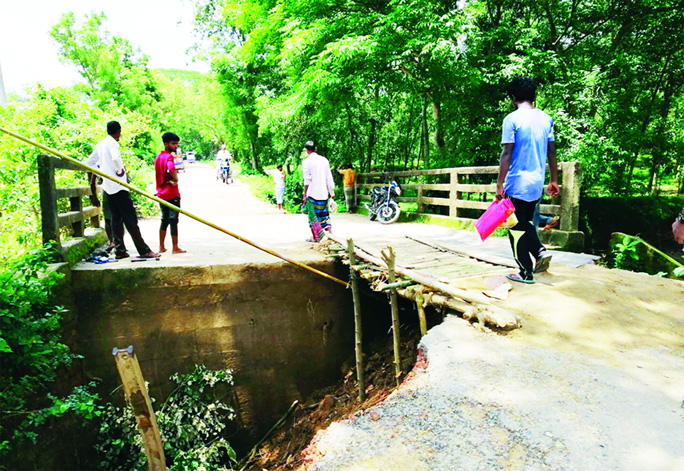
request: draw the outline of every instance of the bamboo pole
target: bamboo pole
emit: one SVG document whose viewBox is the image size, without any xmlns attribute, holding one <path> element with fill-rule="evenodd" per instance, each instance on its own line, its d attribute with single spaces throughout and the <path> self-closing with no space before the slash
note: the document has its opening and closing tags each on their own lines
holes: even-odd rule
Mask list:
<svg viewBox="0 0 684 471">
<path fill-rule="evenodd" d="M 354 308 L 355 336 L 355 351 L 357 375 L 359 401 L 363 402 L 365 399 L 365 383 L 363 366 L 362 347 L 362 328 L 361 307 L 358 286 L 358 279 L 357 274 L 353 268 L 356 264 L 356 261 L 353 241 L 350 237 L 347 242 L 347 249 L 350 265 L 350 274 L 352 291 Z"/>
<path fill-rule="evenodd" d="M 319 270 L 297 261 L 284 256 L 276 252 L 206 220 L 177 206 L 141 190 L 125 181 L 112 177 L 106 174 L 99 169 L 89 166 L 58 151 L 1 127 L 0 131 L 8 135 L 69 162 L 86 171 L 90 172 L 117 183 L 124 187 L 175 211 L 237 239 L 257 249 L 267 253 L 284 261 L 334 282 L 347 287 L 347 283 Z"/>
<path fill-rule="evenodd" d="M 422 336 L 426 336 L 427 332 L 426 318 L 424 306 L 424 297 L 422 291 L 416 291 L 416 305 L 418 313 L 421 335 Z"/>
<path fill-rule="evenodd" d="M 390 296 L 392 323 L 394 352 L 395 374 L 396 385 L 399 386 L 401 374 L 400 341 L 398 306 L 397 291 L 396 289 L 390 289 Z M 382 252 L 382 256 L 387 266 L 388 272 L 388 280 L 391 285 L 396 282 L 395 272 L 395 254 L 392 248 L 388 246 L 388 253 Z"/>
<path fill-rule="evenodd" d="M 125 395 L 133 410 L 142 437 L 144 448 L 148 461 L 149 471 L 166 471 L 164 450 L 155 416 L 140 367 L 131 345 L 126 349 L 114 348 L 112 353 L 115 357 L 117 369 L 121 378 Z"/>
</svg>

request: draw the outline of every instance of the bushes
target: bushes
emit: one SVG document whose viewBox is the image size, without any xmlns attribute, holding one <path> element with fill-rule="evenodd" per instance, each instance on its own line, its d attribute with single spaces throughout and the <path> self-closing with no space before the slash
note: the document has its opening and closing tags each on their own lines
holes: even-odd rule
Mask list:
<svg viewBox="0 0 684 471">
<path fill-rule="evenodd" d="M 580 204 L 580 217 L 579 230 L 586 234 L 585 245 L 585 250 L 589 252 L 599 252 L 607 250 L 612 232 L 621 232 L 633 235 L 638 235 L 659 249 L 667 251 L 675 246 L 672 237 L 671 226 L 676 215 L 682 208 L 682 196 L 669 197 L 659 196 L 642 196 L 640 197 L 582 197 Z"/>
<path fill-rule="evenodd" d="M 71 353 L 69 347 L 61 342 L 61 321 L 65 311 L 61 306 L 52 306 L 52 291 L 61 275 L 44 271 L 50 256 L 48 250 L 43 249 L 32 252 L 11 263 L 8 269 L 0 273 L 0 385 L 0 463 L 0 467 L 33 467 L 42 459 L 49 459 L 44 452 L 47 443 L 55 441 L 64 423 L 59 420 L 72 418 L 76 415 L 88 420 L 99 414 L 95 405 L 96 395 L 90 391 L 90 387 L 76 387 L 66 398 L 53 392 L 59 372 L 63 372 L 77 356 Z M 38 448 L 28 447 L 29 442 L 35 444 Z M 34 460 L 34 464 L 24 461 L 28 459 Z M 39 453 L 35 452 L 37 448 L 44 450 Z"/>
<path fill-rule="evenodd" d="M 229 469 L 230 464 L 236 462 L 236 455 L 226 438 L 227 425 L 234 417 L 234 410 L 222 400 L 233 383 L 231 372 L 227 370 L 211 371 L 201 365 L 195 367 L 194 371 L 184 375 L 176 374 L 169 379 L 178 385 L 157 412 L 157 420 L 164 445 L 167 468 L 172 471 L 217 470 Z M 136 422 L 130 407 L 120 408 L 107 404 L 100 427 L 99 442 L 96 448 L 104 459 L 100 464 L 102 469 L 148 470 L 148 468 Z"/>
</svg>

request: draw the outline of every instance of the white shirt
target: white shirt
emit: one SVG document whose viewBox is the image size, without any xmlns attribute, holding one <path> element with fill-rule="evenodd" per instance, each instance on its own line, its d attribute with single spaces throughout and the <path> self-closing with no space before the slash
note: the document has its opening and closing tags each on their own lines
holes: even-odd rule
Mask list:
<svg viewBox="0 0 684 471">
<path fill-rule="evenodd" d="M 216 159 L 217 167 L 219 168 L 224 167 L 229 165 L 232 159 L 232 156 L 230 152 L 226 150 L 220 150 L 217 152 Z"/>
<path fill-rule="evenodd" d="M 102 172 L 109 176 L 123 181 L 127 181 L 124 165 L 121 156 L 119 148 L 119 144 L 112 136 L 108 136 L 96 145 L 92 153 L 87 161 L 87 165 L 94 167 L 99 166 Z M 122 190 L 129 191 L 125 187 L 108 179 L 103 178 L 102 188 L 107 194 L 112 195 Z M 123 175 L 120 176 L 116 173 L 119 172 L 124 171 Z"/>
<path fill-rule="evenodd" d="M 275 189 L 278 189 L 285 188 L 285 177 L 283 173 L 279 170 L 275 169 L 271 171 L 271 175 L 273 176 L 275 183 Z"/>
<path fill-rule="evenodd" d="M 324 157 L 314 152 L 312 152 L 302 163 L 302 167 L 304 178 L 304 185 L 308 185 L 307 196 L 319 200 L 327 200 L 329 196 L 334 196 L 334 182 L 328 160 Z"/>
</svg>

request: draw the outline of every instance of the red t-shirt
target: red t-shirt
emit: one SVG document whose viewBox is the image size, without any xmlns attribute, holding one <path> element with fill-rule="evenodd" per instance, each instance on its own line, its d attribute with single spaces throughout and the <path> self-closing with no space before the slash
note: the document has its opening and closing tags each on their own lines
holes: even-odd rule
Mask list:
<svg viewBox="0 0 684 471">
<path fill-rule="evenodd" d="M 167 202 L 175 197 L 181 197 L 177 185 L 171 185 L 170 182 L 172 178 L 170 172 L 175 169 L 174 156 L 170 153 L 164 150 L 155 158 L 155 165 L 156 185 L 157 191 L 156 195 Z"/>
</svg>

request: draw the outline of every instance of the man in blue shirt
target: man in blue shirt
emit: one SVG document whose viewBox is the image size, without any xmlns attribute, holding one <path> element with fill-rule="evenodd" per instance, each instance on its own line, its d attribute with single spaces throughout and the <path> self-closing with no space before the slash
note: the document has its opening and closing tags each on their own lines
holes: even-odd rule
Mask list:
<svg viewBox="0 0 684 471">
<path fill-rule="evenodd" d="M 540 242 L 535 228 L 532 222 L 535 208 L 542 195 L 547 159 L 550 169 L 551 177 L 546 193 L 553 197 L 561 193 L 557 181 L 557 168 L 556 153 L 553 130 L 553 118 L 533 106 L 536 95 L 536 84 L 531 78 L 516 78 L 509 87 L 509 94 L 516 110 L 505 117 L 503 122 L 502 139 L 503 150 L 501 156 L 496 195 L 498 200 L 508 195 L 515 207 L 518 223 L 508 230 L 514 258 L 520 269 L 519 273 L 508 275 L 509 280 L 526 283 L 534 283 L 533 273 L 547 270 L 551 257 Z M 532 256 L 537 261 L 532 264 Z"/>
</svg>

